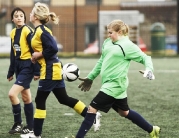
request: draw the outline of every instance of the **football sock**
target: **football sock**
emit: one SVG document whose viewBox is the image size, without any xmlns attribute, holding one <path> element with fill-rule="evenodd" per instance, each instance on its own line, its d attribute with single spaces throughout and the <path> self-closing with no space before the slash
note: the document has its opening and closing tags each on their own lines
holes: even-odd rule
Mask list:
<svg viewBox="0 0 179 138">
<path fill-rule="evenodd" d="M 28 128 L 32 129 L 33 127 L 33 114 L 34 116 L 33 111 L 33 106 L 32 102 L 28 104 L 24 104 L 24 110 L 26 118 L 26 122 L 28 126 Z"/>
<path fill-rule="evenodd" d="M 34 118 L 34 132 L 35 136 L 40 136 L 42 132 L 42 128 L 44 120 L 45 119 Z"/>
<path fill-rule="evenodd" d="M 20 103 L 16 105 L 12 105 L 12 110 L 14 117 L 14 122 L 22 123 L 20 122 L 22 122 L 21 113 L 21 108 Z"/>
<path fill-rule="evenodd" d="M 79 129 L 77 134 L 76 137 L 77 138 L 84 138 L 85 134 L 89 131 L 92 126 L 96 116 L 96 114 L 92 113 L 87 113 L 84 120 L 81 125 L 80 129 Z"/>
<path fill-rule="evenodd" d="M 85 107 L 81 114 L 81 116 L 85 117 L 87 113 L 88 108 L 86 107 Z"/>
<path fill-rule="evenodd" d="M 88 109 L 84 103 L 78 100 L 79 101 L 75 104 L 74 109 L 77 113 L 84 117 L 85 117 Z"/>
<path fill-rule="evenodd" d="M 35 110 L 34 119 L 34 134 L 37 136 L 41 135 L 42 131 L 43 124 L 44 120 L 46 117 L 46 110 L 37 109 Z"/>
<path fill-rule="evenodd" d="M 130 120 L 135 124 L 141 128 L 149 133 L 152 132 L 153 128 L 153 126 L 146 121 L 141 115 L 136 112 L 132 110 L 129 110 L 129 112 L 127 116 L 125 117 Z"/>
</svg>

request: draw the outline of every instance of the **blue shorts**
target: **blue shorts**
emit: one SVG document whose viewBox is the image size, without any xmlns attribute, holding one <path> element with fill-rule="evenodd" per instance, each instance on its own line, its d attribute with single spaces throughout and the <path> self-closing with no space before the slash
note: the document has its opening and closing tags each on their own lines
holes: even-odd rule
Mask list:
<svg viewBox="0 0 179 138">
<path fill-rule="evenodd" d="M 47 80 L 41 80 L 39 81 L 38 90 L 41 91 L 49 91 L 47 92 L 52 91 L 56 88 L 64 88 L 65 86 L 64 80 L 49 80 L 45 79 Z"/>
<path fill-rule="evenodd" d="M 15 68 L 16 80 L 14 84 L 16 84 L 24 87 L 24 89 L 26 89 L 30 88 L 30 84 L 32 80 L 34 75 L 33 72 L 33 64 L 30 59 L 28 60 L 16 60 L 15 64 Z"/>
</svg>

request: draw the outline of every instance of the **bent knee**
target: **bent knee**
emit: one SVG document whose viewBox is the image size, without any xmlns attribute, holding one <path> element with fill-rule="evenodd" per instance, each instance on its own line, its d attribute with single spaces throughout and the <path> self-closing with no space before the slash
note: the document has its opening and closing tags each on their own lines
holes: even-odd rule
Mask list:
<svg viewBox="0 0 179 138">
<path fill-rule="evenodd" d="M 118 113 L 121 117 L 126 117 L 128 115 L 129 111 L 125 111 L 119 110 Z"/>
<path fill-rule="evenodd" d="M 31 103 L 31 97 L 22 97 L 22 101 L 26 104 Z"/>
<path fill-rule="evenodd" d="M 9 99 L 13 99 L 15 96 L 15 95 L 11 93 L 7 96 L 9 96 Z"/>
<path fill-rule="evenodd" d="M 97 113 L 97 109 L 96 109 L 91 106 L 89 106 L 87 112 L 90 113 Z"/>
<path fill-rule="evenodd" d="M 13 93 L 9 93 L 8 95 L 9 99 L 13 99 L 17 97 L 18 96 Z"/>
</svg>

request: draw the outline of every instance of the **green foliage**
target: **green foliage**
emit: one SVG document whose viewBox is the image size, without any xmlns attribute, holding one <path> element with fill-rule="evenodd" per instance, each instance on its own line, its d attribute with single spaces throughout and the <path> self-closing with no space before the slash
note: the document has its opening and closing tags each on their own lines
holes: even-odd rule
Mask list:
<svg viewBox="0 0 179 138">
<path fill-rule="evenodd" d="M 128 90 L 128 97 L 130 108 L 138 112 L 147 120 L 152 124 L 162 127 L 161 138 L 177 138 L 179 134 L 179 121 L 178 116 L 179 110 L 178 105 L 179 107 L 179 77 L 179 73 L 178 58 L 154 58 L 153 61 L 155 70 L 155 74 L 156 80 L 152 81 L 146 79 L 137 71 L 145 68 L 143 65 L 133 62 L 132 61 L 128 76 L 130 84 Z M 46 103 L 47 107 L 47 117 L 44 123 L 43 130 L 43 138 L 64 138 L 71 134 L 75 135 L 80 125 L 84 118 L 81 117 L 71 109 L 58 103 L 53 94 L 51 94 L 48 98 Z M 107 114 L 102 112 L 101 128 L 99 132 L 94 133 L 92 128 L 87 134 L 86 138 L 149 138 L 149 135 L 144 131 L 126 119 L 121 117 L 112 110 L 110 110 Z M 10 82 L 6 81 L 6 77 L 9 63 L 9 59 L 0 59 L 0 87 L 0 102 L 1 100 L 0 108 L 1 112 L 0 121 L 0 138 L 19 138 L 19 135 L 15 135 L 11 136 L 7 133 L 12 126 L 13 122 L 13 118 L 11 109 L 11 105 L 8 96 L 8 92 L 12 85 L 14 81 Z M 80 91 L 77 87 L 81 82 L 78 80 L 74 82 L 66 82 L 67 90 L 69 95 L 73 97 L 77 98 L 84 102 L 87 106 L 99 90 L 101 83 L 100 77 L 97 77 L 94 82 L 90 91 L 85 93 Z M 98 59 L 74 58 L 69 58 L 67 59 L 61 59 L 64 64 L 70 62 L 75 63 L 79 66 L 81 73 L 80 77 L 85 77 L 93 67 Z M 34 106 L 35 106 L 34 98 L 35 98 L 38 82 L 32 81 L 31 88 Z M 23 108 L 22 109 L 22 115 L 24 124 L 26 123 L 24 115 Z M 63 115 L 66 113 L 71 113 L 74 115 Z M 23 107 L 22 99 L 21 101 L 21 106 Z M 19 97 L 21 99 L 20 94 Z"/>
</svg>

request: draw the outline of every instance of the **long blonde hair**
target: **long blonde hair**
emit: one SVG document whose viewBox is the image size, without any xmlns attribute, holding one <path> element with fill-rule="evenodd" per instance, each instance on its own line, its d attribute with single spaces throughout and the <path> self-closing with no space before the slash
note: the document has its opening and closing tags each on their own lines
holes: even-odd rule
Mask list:
<svg viewBox="0 0 179 138">
<path fill-rule="evenodd" d="M 121 32 L 123 34 L 121 35 L 127 36 L 129 32 L 129 28 L 128 25 L 126 25 L 123 21 L 119 20 L 114 20 L 107 25 L 107 29 L 112 29 L 117 32 Z"/>
<path fill-rule="evenodd" d="M 54 12 L 50 12 L 49 9 L 49 7 L 44 3 L 37 2 L 34 7 L 33 10 L 35 16 L 39 19 L 42 24 L 46 24 L 49 20 L 53 20 L 51 21 L 55 24 L 58 24 L 59 22 L 59 17 L 57 16 L 56 15 Z"/>
</svg>

